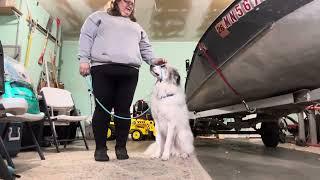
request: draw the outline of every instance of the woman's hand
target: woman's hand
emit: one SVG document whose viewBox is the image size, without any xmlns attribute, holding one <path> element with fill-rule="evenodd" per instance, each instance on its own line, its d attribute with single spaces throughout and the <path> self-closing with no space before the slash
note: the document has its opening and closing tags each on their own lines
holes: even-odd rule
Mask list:
<svg viewBox="0 0 320 180">
<path fill-rule="evenodd" d="M 88 63 L 80 63 L 80 66 L 79 71 L 82 76 L 86 76 L 90 74 L 90 64 Z"/>
<path fill-rule="evenodd" d="M 162 65 L 167 63 L 167 61 L 163 58 L 157 58 L 153 60 L 153 64 L 156 65 Z"/>
</svg>

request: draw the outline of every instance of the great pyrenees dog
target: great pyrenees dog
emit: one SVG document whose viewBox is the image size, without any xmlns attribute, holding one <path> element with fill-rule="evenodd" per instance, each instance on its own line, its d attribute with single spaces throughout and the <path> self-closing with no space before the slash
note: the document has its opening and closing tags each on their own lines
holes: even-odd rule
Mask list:
<svg viewBox="0 0 320 180">
<path fill-rule="evenodd" d="M 194 139 L 189 122 L 187 105 L 186 104 L 184 91 L 180 85 L 180 76 L 177 70 L 166 64 L 161 66 L 151 66 L 150 68 L 151 74 L 157 78 L 157 81 L 152 92 L 151 103 L 151 109 L 152 115 L 155 121 L 155 125 L 157 134 L 155 143 L 151 144 L 145 152 L 145 154 L 149 155 L 153 158 L 160 158 L 163 160 L 168 160 L 170 156 L 177 156 L 182 158 L 186 158 L 190 156 L 194 150 L 193 143 Z"/>
</svg>

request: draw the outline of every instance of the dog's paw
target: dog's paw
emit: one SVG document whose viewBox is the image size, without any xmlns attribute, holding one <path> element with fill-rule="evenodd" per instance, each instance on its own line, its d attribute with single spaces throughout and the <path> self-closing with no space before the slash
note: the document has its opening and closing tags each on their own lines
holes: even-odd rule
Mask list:
<svg viewBox="0 0 320 180">
<path fill-rule="evenodd" d="M 185 153 L 182 153 L 180 156 L 181 158 L 186 159 L 189 157 L 189 154 Z"/>
<path fill-rule="evenodd" d="M 152 154 L 151 159 L 159 159 L 161 157 L 153 155 Z"/>
<path fill-rule="evenodd" d="M 169 155 L 165 154 L 163 154 L 161 158 L 164 162 L 165 161 L 169 160 Z"/>
<path fill-rule="evenodd" d="M 159 154 L 153 154 L 152 156 L 151 154 L 151 159 L 159 159 L 161 155 Z"/>
<path fill-rule="evenodd" d="M 180 157 L 180 153 L 176 152 L 172 152 L 171 155 L 171 156 Z"/>
</svg>

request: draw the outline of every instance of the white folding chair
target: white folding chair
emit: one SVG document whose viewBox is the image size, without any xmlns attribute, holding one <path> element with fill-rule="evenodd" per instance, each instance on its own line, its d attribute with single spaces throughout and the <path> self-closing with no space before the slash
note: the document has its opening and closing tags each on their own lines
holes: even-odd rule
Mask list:
<svg viewBox="0 0 320 180">
<path fill-rule="evenodd" d="M 72 95 L 69 91 L 62 89 L 47 87 L 41 88 L 41 95 L 43 99 L 44 105 L 46 107 L 44 112 L 46 116 L 45 119 L 49 124 L 51 129 L 54 144 L 55 144 L 57 152 L 60 152 L 59 147 L 59 142 L 64 142 L 65 148 L 68 142 L 76 140 L 83 140 L 87 150 L 89 149 L 84 135 L 83 129 L 80 122 L 85 120 L 89 117 L 85 116 L 81 116 L 76 113 L 72 114 L 70 112 L 77 112 L 75 106 Z M 73 139 L 69 139 L 69 134 L 67 139 L 58 139 L 56 129 L 56 125 L 70 125 L 70 123 L 76 123 L 76 127 L 79 127 L 81 132 L 82 138 Z"/>
<path fill-rule="evenodd" d="M 12 167 L 14 167 L 14 165 L 9 154 L 6 149 L 3 142 L 3 138 L 9 127 L 10 123 L 17 122 L 21 122 L 25 124 L 29 131 L 31 135 L 34 145 L 28 147 L 28 148 L 32 147 L 36 148 L 37 151 L 41 159 L 42 160 L 46 160 L 44 156 L 37 140 L 31 127 L 31 122 L 39 121 L 43 120 L 44 116 L 44 113 L 35 114 L 31 114 L 27 113 L 28 105 L 25 99 L 21 98 L 0 98 L 0 122 L 5 123 L 3 134 L 1 134 L 0 139 L 0 148 L 4 151 L 8 164 Z"/>
</svg>

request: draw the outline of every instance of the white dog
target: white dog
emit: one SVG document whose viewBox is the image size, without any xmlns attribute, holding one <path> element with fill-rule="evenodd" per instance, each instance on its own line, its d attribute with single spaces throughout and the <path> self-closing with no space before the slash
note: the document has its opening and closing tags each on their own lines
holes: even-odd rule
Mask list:
<svg viewBox="0 0 320 180">
<path fill-rule="evenodd" d="M 188 110 L 186 105 L 184 92 L 180 85 L 180 76 L 177 71 L 177 70 L 167 65 L 163 65 L 161 66 L 151 66 L 150 71 L 157 79 L 154 89 L 152 93 L 151 106 L 152 115 L 155 121 L 156 130 L 157 134 L 155 143 L 150 145 L 144 154 L 151 154 L 152 158 L 160 158 L 163 160 L 168 160 L 171 155 L 186 158 L 193 152 L 194 148 L 193 144 L 194 138 L 190 127 L 188 115 Z"/>
</svg>

